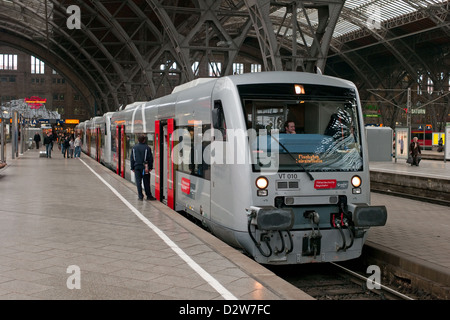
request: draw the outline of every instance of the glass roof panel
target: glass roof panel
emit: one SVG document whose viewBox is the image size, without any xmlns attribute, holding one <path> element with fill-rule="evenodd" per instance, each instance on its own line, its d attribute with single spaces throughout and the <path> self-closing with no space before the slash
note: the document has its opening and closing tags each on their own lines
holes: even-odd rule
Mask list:
<svg viewBox="0 0 450 320">
<path fill-rule="evenodd" d="M 384 22 L 399 17 L 413 13 L 419 10 L 423 10 L 432 5 L 438 5 L 447 2 L 447 0 L 417 0 L 413 1 L 403 0 L 345 0 L 343 12 L 352 13 L 350 14 L 342 14 L 337 23 L 334 32 L 334 38 L 356 31 L 360 30 L 365 27 L 370 27 L 369 23 L 376 23 L 379 25 Z M 310 23 L 313 27 L 317 26 L 318 22 L 317 10 L 306 9 Z M 297 13 L 299 25 L 308 26 L 308 21 L 305 16 L 303 10 L 298 9 Z M 280 18 L 285 15 L 285 8 L 281 8 L 271 13 L 271 15 Z M 291 32 L 286 33 L 291 35 Z"/>
</svg>

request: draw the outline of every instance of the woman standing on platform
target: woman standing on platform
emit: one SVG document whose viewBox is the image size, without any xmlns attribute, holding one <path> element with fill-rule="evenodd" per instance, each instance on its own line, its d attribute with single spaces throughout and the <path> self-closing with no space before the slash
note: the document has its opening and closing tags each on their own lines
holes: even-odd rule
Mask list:
<svg viewBox="0 0 450 320">
<path fill-rule="evenodd" d="M 410 166 L 415 166 L 413 165 L 419 166 L 419 163 L 421 159 L 419 155 L 420 154 L 421 156 L 421 147 L 417 137 L 414 137 L 412 142 L 411 142 L 409 150 L 410 150 L 410 153 L 413 159 L 413 161 Z"/>
<path fill-rule="evenodd" d="M 82 144 L 81 137 L 82 136 L 78 135 L 74 142 L 75 152 L 75 158 L 78 157 L 80 157 L 81 153 L 81 146 Z"/>
</svg>

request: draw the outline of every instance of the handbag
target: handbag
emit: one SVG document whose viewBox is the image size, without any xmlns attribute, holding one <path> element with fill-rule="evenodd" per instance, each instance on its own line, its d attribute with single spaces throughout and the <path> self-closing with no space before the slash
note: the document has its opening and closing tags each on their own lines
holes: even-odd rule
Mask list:
<svg viewBox="0 0 450 320">
<path fill-rule="evenodd" d="M 407 160 L 406 163 L 411 164 L 413 163 L 413 159 L 412 155 L 409 155 Z"/>
</svg>

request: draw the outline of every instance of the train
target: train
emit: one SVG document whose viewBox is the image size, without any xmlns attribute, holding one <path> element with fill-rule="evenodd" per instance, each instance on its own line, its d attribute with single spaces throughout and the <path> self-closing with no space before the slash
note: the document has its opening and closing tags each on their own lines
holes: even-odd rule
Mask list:
<svg viewBox="0 0 450 320">
<path fill-rule="evenodd" d="M 418 137 L 418 141 L 423 149 L 427 149 L 431 150 L 433 145 L 432 141 L 433 131 L 430 129 L 420 130 L 422 129 L 412 129 L 411 132 L 411 142 L 413 137 Z"/>
<path fill-rule="evenodd" d="M 151 190 L 156 199 L 176 211 L 185 213 L 198 221 L 217 237 L 248 255 L 261 264 L 297 264 L 340 261 L 359 258 L 370 227 L 385 226 L 387 218 L 386 206 L 370 206 L 370 183 L 367 141 L 364 134 L 363 115 L 357 89 L 352 82 L 320 74 L 284 71 L 273 71 L 211 78 L 200 78 L 176 87 L 169 95 L 150 101 L 135 102 L 115 112 L 109 112 L 78 124 L 74 130 L 83 137 L 82 151 L 133 184 L 135 180 L 130 168 L 130 153 L 139 135 L 145 134 L 154 156 L 154 167 L 151 173 Z M 295 123 L 296 134 L 284 132 L 284 125 L 288 120 Z"/>
</svg>

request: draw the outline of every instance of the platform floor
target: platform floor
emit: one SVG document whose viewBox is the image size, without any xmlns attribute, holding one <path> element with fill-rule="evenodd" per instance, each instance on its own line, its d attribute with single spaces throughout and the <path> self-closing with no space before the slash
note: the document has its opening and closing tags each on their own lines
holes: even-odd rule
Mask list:
<svg viewBox="0 0 450 320">
<path fill-rule="evenodd" d="M 366 245 L 376 251 L 386 259 L 390 256 L 393 261 L 407 271 L 422 275 L 427 279 L 441 283 L 448 287 L 445 291 L 450 292 L 450 206 L 440 205 L 372 192 L 371 199 L 373 205 L 387 205 L 388 219 L 384 227 L 370 229 Z M 422 160 L 419 166 L 412 166 L 400 159 L 396 162 L 369 162 L 370 170 L 395 175 L 402 175 L 413 176 L 424 180 L 424 184 L 430 179 L 450 180 L 450 161 Z M 450 193 L 446 199 L 450 201 Z"/>
<path fill-rule="evenodd" d="M 409 164 L 407 164 L 405 159 L 398 159 L 396 163 L 394 158 L 392 161 L 384 161 L 370 162 L 369 165 L 371 171 L 376 171 L 397 174 L 402 174 L 415 176 L 422 177 L 426 177 L 444 179 L 450 180 L 450 161 L 436 160 L 422 160 L 418 166 L 412 166 Z M 423 151 L 429 154 L 437 154 L 437 152 L 427 151 Z"/>
<path fill-rule="evenodd" d="M 15 160 L 8 160 L 8 166 L 0 171 L 0 299 L 157 299 L 161 300 L 180 299 L 207 300 L 240 299 L 258 300 L 262 299 L 279 300 L 310 299 L 306 294 L 277 277 L 269 271 L 183 218 L 158 202 L 138 202 L 134 185 L 126 181 L 84 155 L 79 159 L 66 159 L 54 151 L 52 159 L 39 158 L 37 150 L 29 150 Z M 419 270 L 450 282 L 450 207 L 380 194 L 372 193 L 372 205 L 387 205 L 388 217 L 386 226 L 370 229 L 366 247 L 374 248 L 383 254 L 389 254 L 404 265 L 410 263 L 412 270 Z M 406 174 L 449 176 L 449 163 L 423 160 L 420 167 L 411 167 L 402 162 L 382 163 L 370 163 L 371 170 L 383 170 L 402 171 Z M 81 290 L 70 290 L 67 286 L 71 273 L 66 269 L 70 266 L 79 266 L 81 273 Z"/>
<path fill-rule="evenodd" d="M 51 159 L 40 158 L 37 149 L 30 150 L 14 160 L 8 160 L 8 166 L 0 171 L 0 299 L 62 299 L 81 300 L 90 299 L 213 300 L 235 299 L 244 300 L 291 300 L 312 298 L 236 250 L 230 247 L 160 203 L 153 201 L 138 202 L 135 186 L 84 155 L 79 159 L 67 159 L 55 148 Z"/>
</svg>

